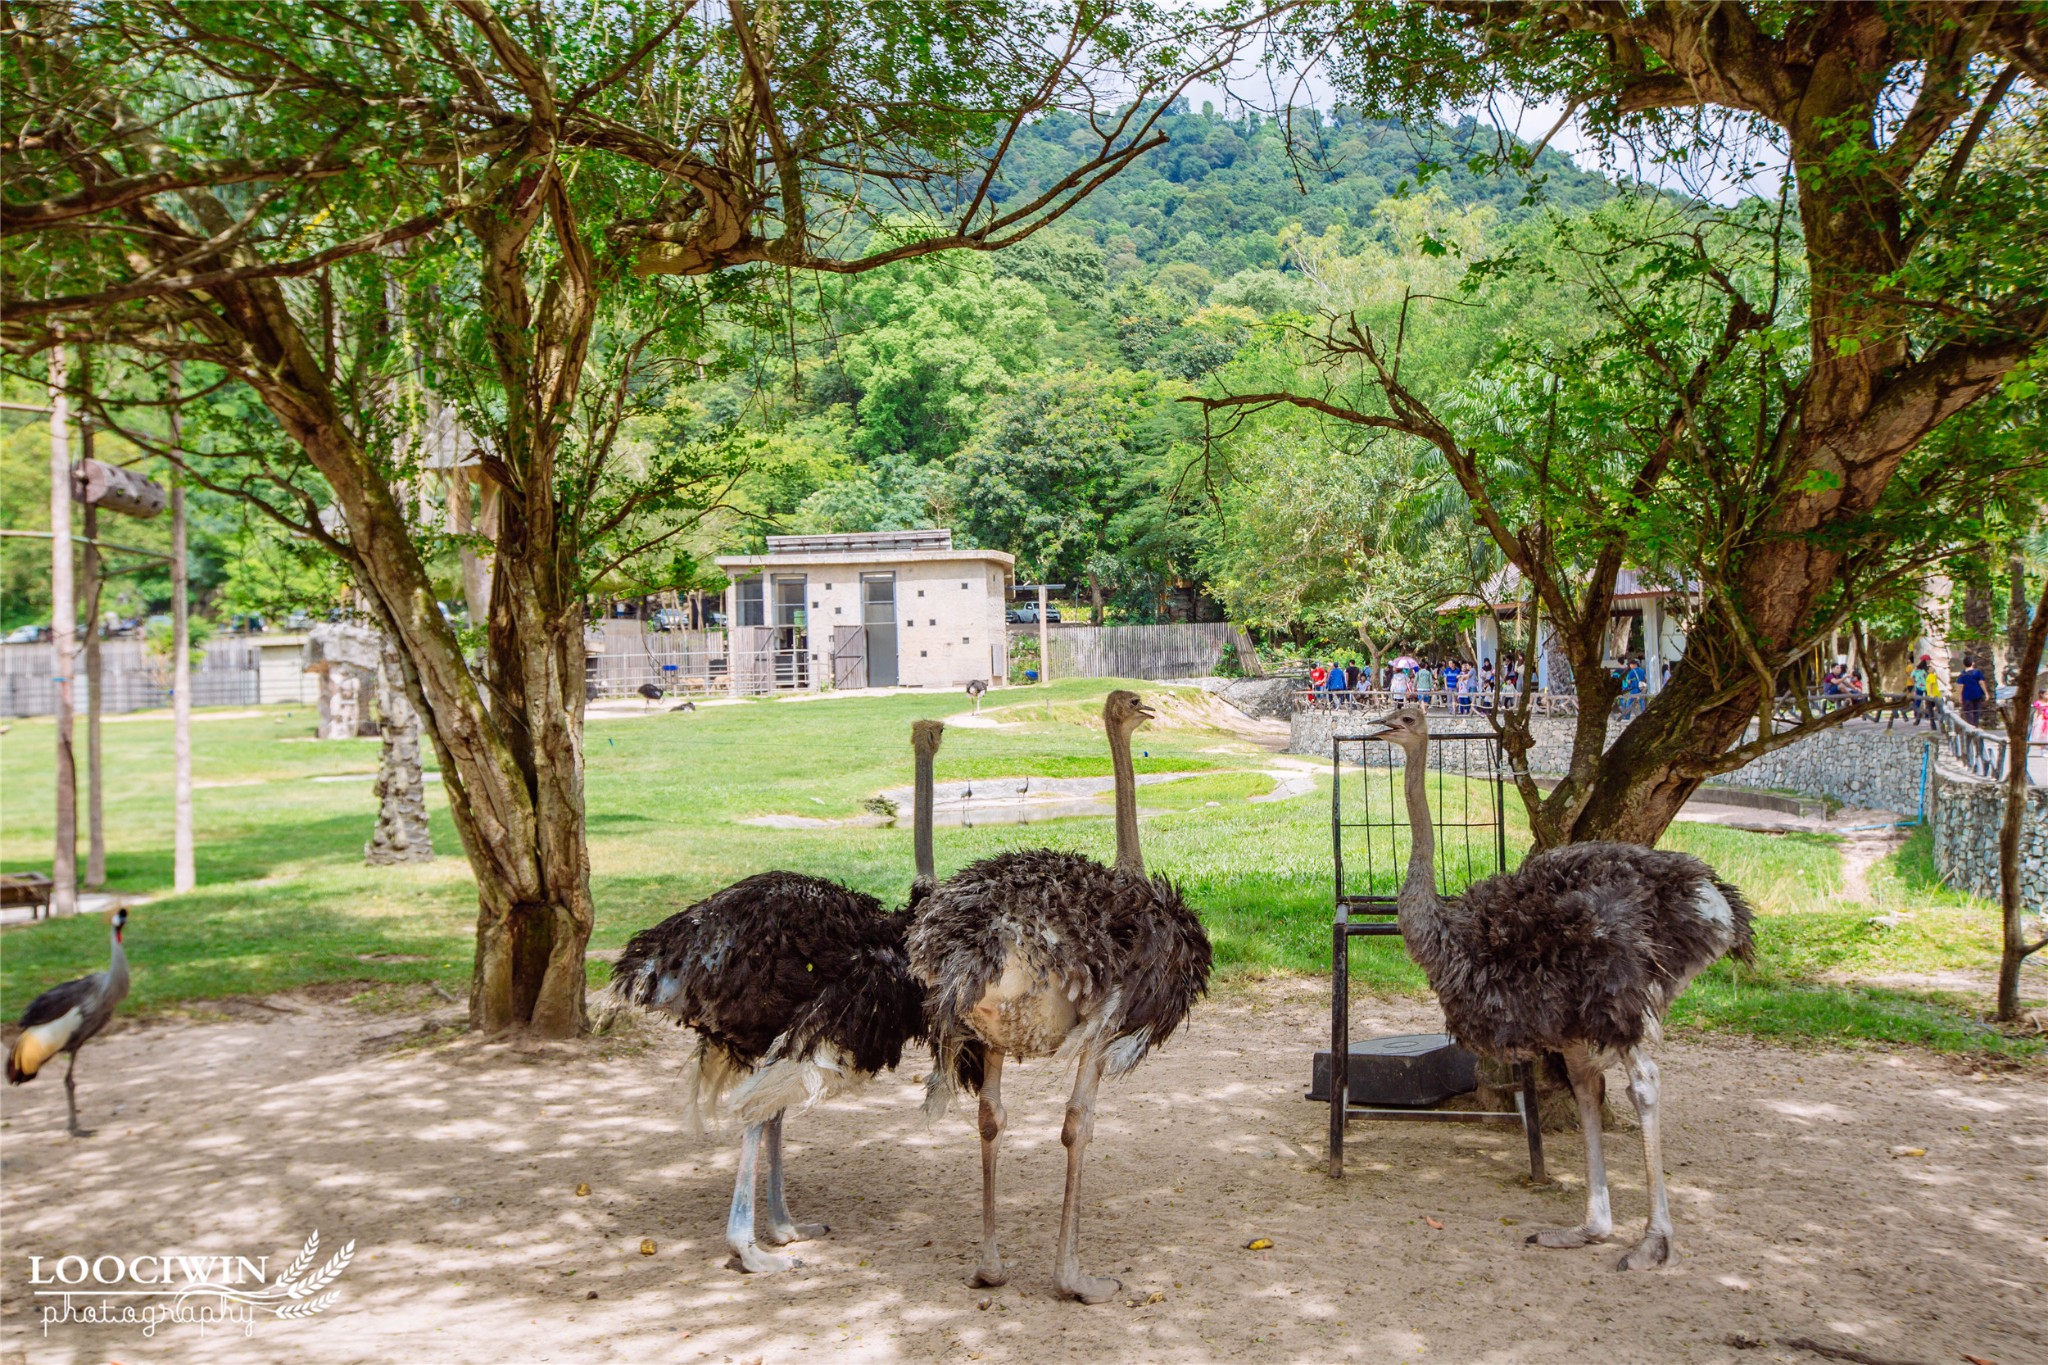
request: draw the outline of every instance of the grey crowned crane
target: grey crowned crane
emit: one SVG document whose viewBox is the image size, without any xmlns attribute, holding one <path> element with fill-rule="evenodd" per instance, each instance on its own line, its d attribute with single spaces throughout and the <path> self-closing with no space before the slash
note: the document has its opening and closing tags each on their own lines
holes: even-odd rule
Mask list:
<svg viewBox="0 0 2048 1365">
<path fill-rule="evenodd" d="M 1528 1059 L 1550 1051 L 1562 1053 L 1579 1109 L 1587 1151 L 1588 1210 L 1582 1226 L 1533 1233 L 1527 1241 L 1548 1247 L 1581 1247 L 1608 1241 L 1614 1229 L 1601 1144 L 1601 1107 L 1605 1068 L 1624 1065 L 1645 1148 L 1650 1211 L 1644 1238 L 1620 1260 L 1617 1269 L 1646 1269 L 1668 1263 L 1674 1244 L 1661 1156 L 1660 1071 L 1650 1054 L 1671 1003 L 1693 977 L 1725 955 L 1750 958 L 1752 910 L 1740 892 L 1692 855 L 1617 842 L 1584 842 L 1534 852 L 1510 872 L 1474 884 L 1449 902 L 1435 891 L 1432 822 L 1426 794 L 1427 716 L 1413 704 L 1395 711 L 1371 737 L 1387 739 L 1403 751 L 1405 797 L 1411 833 L 1411 860 L 1396 903 L 1403 940 L 1441 1001 L 1450 1033 L 1468 1050 L 1499 1059 Z"/>
<path fill-rule="evenodd" d="M 81 1046 L 102 1031 L 129 990 L 130 980 L 122 936 L 129 912 L 121 907 L 112 915 L 110 964 L 106 970 L 57 985 L 33 999 L 21 1018 L 22 1033 L 15 1040 L 6 1061 L 6 1079 L 11 1085 L 30 1082 L 50 1059 L 60 1053 L 68 1055 L 65 1085 L 68 1110 L 67 1130 L 73 1137 L 89 1137 L 92 1131 L 79 1126 L 75 1092 L 75 1060 Z"/>
<path fill-rule="evenodd" d="M 999 854 L 965 868 L 934 891 L 917 910 L 908 940 L 913 970 L 928 989 L 928 1037 L 936 1059 L 928 1091 L 928 1113 L 941 1114 L 957 1087 L 978 1093 L 983 1183 L 981 1257 L 974 1283 L 1000 1286 L 1009 1275 L 998 1252 L 995 1218 L 997 1158 L 1005 1117 L 999 1086 L 1006 1057 L 1071 1057 L 1077 1072 L 1062 1132 L 1067 1169 L 1055 1273 L 1058 1293 L 1088 1303 L 1102 1303 L 1121 1288 L 1115 1279 L 1083 1275 L 1077 1252 L 1080 1176 L 1093 1125 L 1098 1082 L 1128 1072 L 1181 1024 L 1209 981 L 1212 948 L 1198 920 L 1169 880 L 1145 875 L 1140 847 L 1131 736 L 1152 714 L 1131 691 L 1113 691 L 1103 710 L 1115 777 L 1116 865 L 1112 869 L 1076 853 L 1036 848 Z"/>
<path fill-rule="evenodd" d="M 905 1044 L 923 1033 L 923 992 L 910 972 L 904 941 L 909 915 L 887 913 L 875 898 L 828 880 L 786 871 L 769 871 L 746 878 L 633 937 L 614 968 L 611 990 L 617 1000 L 670 1016 L 696 1034 L 685 1106 L 693 1118 L 707 1108 L 722 1109 L 745 1125 L 727 1228 L 727 1241 L 743 1271 L 772 1273 L 801 1263 L 764 1249 L 819 1236 L 830 1228 L 793 1222 L 783 1191 L 782 1135 L 785 1114 L 897 1066 Z M 944 727 L 933 720 L 913 724 L 915 766 L 915 873 L 906 910 L 928 895 L 935 881 L 932 850 L 933 762 Z M 755 1210 L 756 1175 L 765 1143 L 768 1216 L 764 1227 Z"/>
</svg>

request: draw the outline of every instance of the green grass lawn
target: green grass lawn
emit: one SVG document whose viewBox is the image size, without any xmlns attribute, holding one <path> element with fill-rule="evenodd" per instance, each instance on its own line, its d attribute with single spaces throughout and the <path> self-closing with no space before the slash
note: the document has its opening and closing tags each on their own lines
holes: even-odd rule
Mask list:
<svg viewBox="0 0 2048 1365">
<path fill-rule="evenodd" d="M 130 932 L 134 1007 L 146 1009 L 328 981 L 437 982 L 459 992 L 469 973 L 475 900 L 439 787 L 428 793 L 438 858 L 429 867 L 366 868 L 360 852 L 374 822 L 375 741 L 314 741 L 308 710 L 275 708 L 194 725 L 201 890 L 139 909 Z M 908 722 L 965 709 L 952 694 L 751 704 L 590 723 L 587 773 L 598 950 L 620 947 L 631 934 L 741 875 L 776 866 L 837 878 L 896 902 L 906 887 L 911 853 L 907 829 L 859 827 L 777 830 L 738 823 L 753 815 L 858 816 L 867 797 L 909 783 Z M 1755 967 L 1718 966 L 1679 1003 L 1675 1022 L 1782 1039 L 1900 1044 L 2013 1058 L 2040 1055 L 2040 1044 L 1986 1029 L 1979 1001 L 1858 985 L 1858 974 L 1988 968 L 1997 958 L 1993 908 L 1937 886 L 1921 839 L 1871 874 L 1874 905 L 1842 904 L 1839 852 L 1832 838 L 1677 825 L 1666 842 L 1704 856 L 1764 910 Z M 1221 731 L 1177 728 L 1140 731 L 1138 771 L 1200 774 L 1142 788 L 1148 864 L 1177 878 L 1209 927 L 1221 973 L 1327 971 L 1331 874 L 1328 778 L 1302 798 L 1251 804 L 1272 789 L 1269 756 Z M 1108 755 L 1092 719 L 1108 682 L 1073 680 L 1034 693 L 997 693 L 982 710 L 1015 728 L 950 728 L 937 762 L 941 779 L 1108 775 Z M 105 729 L 109 887 L 154 894 L 170 881 L 170 728 L 167 718 L 111 722 Z M 0 740 L 0 866 L 48 869 L 52 789 L 49 723 L 28 720 Z M 12 1018 L 38 989 L 104 964 L 105 924 L 75 919 L 0 934 L 0 1011 Z M 941 873 L 1005 848 L 1053 844 L 1108 858 L 1114 841 L 1107 817 L 1009 827 L 941 828 L 935 837 Z M 1426 987 L 1395 939 L 1356 945 L 1353 974 L 1368 989 L 1416 993 Z M 1517 800 L 1507 798 L 1510 856 L 1528 847 Z M 1405 860 L 1404 837 L 1381 849 L 1382 890 Z M 1347 813 L 1385 812 L 1360 800 L 1368 784 L 1352 776 L 1346 790 Z M 1462 804 L 1468 793 L 1453 781 L 1439 799 Z M 1368 871 L 1352 853 L 1353 891 Z M 1904 910 L 1895 928 L 1871 921 Z"/>
</svg>

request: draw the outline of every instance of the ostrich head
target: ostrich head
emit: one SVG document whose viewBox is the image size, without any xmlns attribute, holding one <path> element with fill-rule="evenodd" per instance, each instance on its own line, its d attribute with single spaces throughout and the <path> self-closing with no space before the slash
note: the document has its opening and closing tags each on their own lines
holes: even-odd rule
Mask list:
<svg viewBox="0 0 2048 1365">
<path fill-rule="evenodd" d="M 1407 755 L 1419 755 L 1426 747 L 1428 736 L 1426 712 L 1420 706 L 1408 705 L 1397 709 L 1379 723 L 1379 727 L 1363 736 L 1369 739 L 1384 739 L 1400 747 Z"/>
<path fill-rule="evenodd" d="M 925 719 L 914 721 L 912 729 L 912 744 L 915 753 L 933 755 L 939 750 L 945 727 L 941 721 Z"/>
<path fill-rule="evenodd" d="M 1154 712 L 1145 706 L 1137 694 L 1125 689 L 1110 692 L 1104 702 L 1103 715 L 1106 727 L 1113 733 L 1128 737 L 1138 726 L 1154 718 Z"/>
</svg>

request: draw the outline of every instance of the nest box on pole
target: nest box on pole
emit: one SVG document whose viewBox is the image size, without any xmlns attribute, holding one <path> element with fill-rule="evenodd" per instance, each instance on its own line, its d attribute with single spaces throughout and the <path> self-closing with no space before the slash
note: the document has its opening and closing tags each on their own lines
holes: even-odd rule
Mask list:
<svg viewBox="0 0 2048 1365">
<path fill-rule="evenodd" d="M 126 468 L 92 459 L 85 459 L 74 464 L 71 469 L 73 498 L 75 502 L 101 510 L 140 519 L 154 518 L 166 508 L 168 498 L 164 488 L 141 474 Z"/>
</svg>

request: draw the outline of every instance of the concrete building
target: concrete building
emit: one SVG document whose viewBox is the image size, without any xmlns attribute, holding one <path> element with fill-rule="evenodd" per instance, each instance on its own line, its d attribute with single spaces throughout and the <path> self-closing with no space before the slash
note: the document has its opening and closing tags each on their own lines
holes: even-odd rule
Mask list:
<svg viewBox="0 0 2048 1365">
<path fill-rule="evenodd" d="M 892 687 L 956 688 L 979 678 L 999 686 L 1007 671 L 1005 605 L 1015 559 L 1005 552 L 954 548 L 950 529 L 920 531 L 768 537 L 765 555 L 718 557 L 717 564 L 730 580 L 725 601 L 734 684 L 743 693 L 769 680 L 748 675 L 768 670 L 777 689 Z"/>
</svg>

